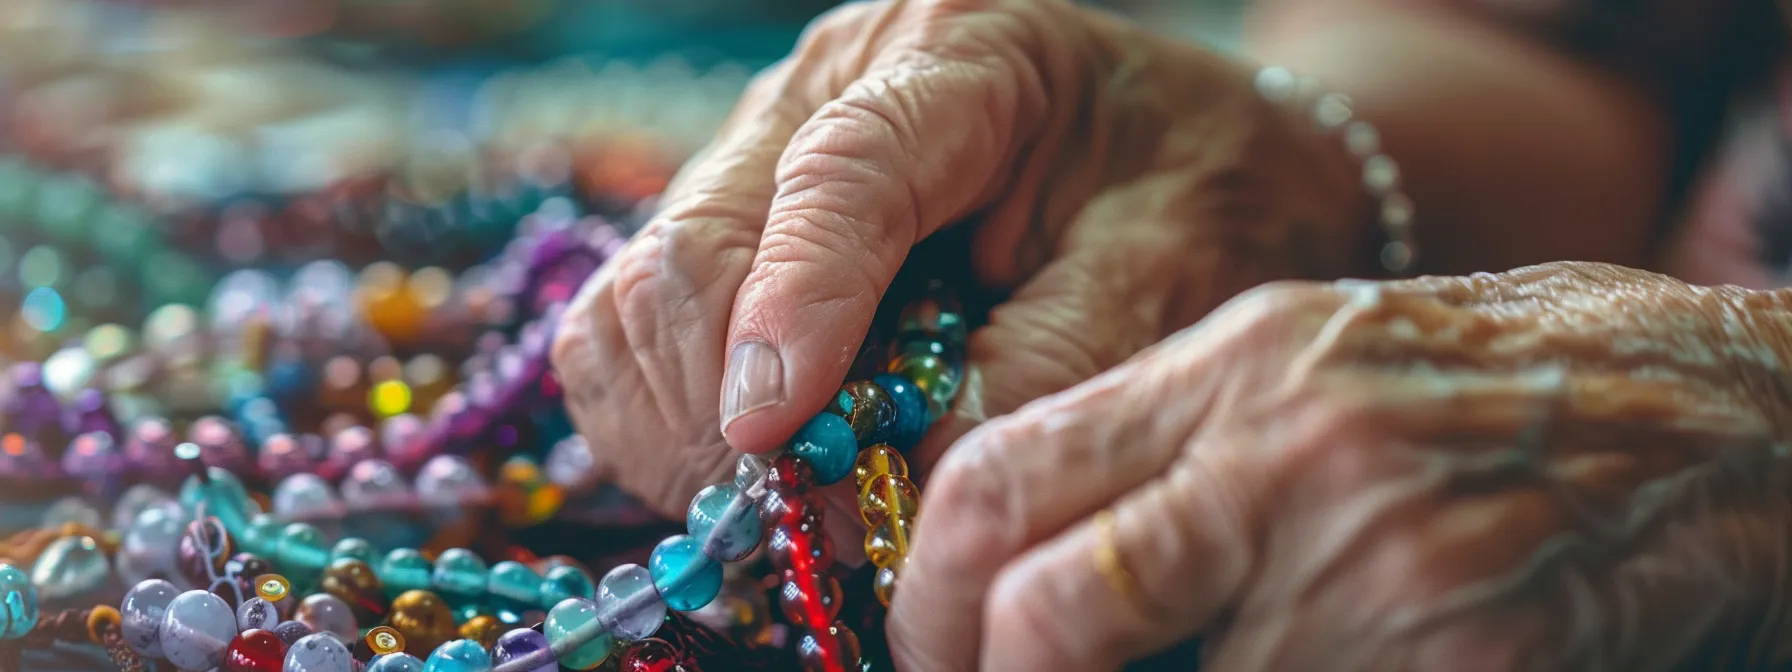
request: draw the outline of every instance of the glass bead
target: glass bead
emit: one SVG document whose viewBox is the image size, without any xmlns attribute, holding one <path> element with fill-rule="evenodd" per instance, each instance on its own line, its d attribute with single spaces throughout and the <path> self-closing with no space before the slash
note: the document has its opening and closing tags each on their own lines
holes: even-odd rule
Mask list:
<svg viewBox="0 0 1792 672">
<path fill-rule="evenodd" d="M 370 630 L 364 638 L 370 649 L 375 655 L 384 655 L 402 652 L 405 646 L 404 638 L 400 632 L 388 626 L 379 626 Z"/>
<path fill-rule="evenodd" d="M 826 410 L 847 420 L 860 444 L 867 445 L 887 439 L 889 433 L 893 430 L 896 417 L 895 401 L 879 386 L 869 381 L 854 381 L 842 386 L 836 393 Z"/>
<path fill-rule="evenodd" d="M 339 541 L 331 548 L 330 559 L 332 563 L 347 559 L 359 560 L 371 566 L 375 566 L 380 562 L 380 557 L 370 542 L 357 537 L 349 537 Z"/>
<path fill-rule="evenodd" d="M 251 597 L 244 600 L 236 610 L 237 627 L 239 632 L 254 630 L 270 630 L 280 622 L 280 616 L 277 608 L 274 603 L 260 597 Z"/>
<path fill-rule="evenodd" d="M 455 606 L 451 604 L 455 622 L 459 624 L 463 624 L 471 620 L 490 613 L 490 609 L 484 604 L 478 601 L 468 601 Z"/>
<path fill-rule="evenodd" d="M 400 652 L 376 656 L 368 663 L 363 672 L 423 672 L 425 665 L 424 661 L 407 653 Z"/>
<path fill-rule="evenodd" d="M 134 651 L 143 656 L 154 658 L 161 658 L 160 631 L 164 614 L 169 604 L 182 592 L 170 582 L 162 579 L 150 579 L 139 583 L 127 592 L 119 607 L 122 621 L 121 630 L 126 644 Z"/>
<path fill-rule="evenodd" d="M 794 525 L 807 518 L 814 518 L 823 515 L 824 510 L 814 493 L 796 493 L 785 490 L 772 490 L 760 501 L 759 510 L 763 526 Z"/>
<path fill-rule="evenodd" d="M 218 666 L 229 643 L 238 633 L 234 612 L 222 598 L 203 590 L 192 590 L 175 597 L 168 605 L 164 612 L 159 636 L 163 657 L 180 670 L 191 672 L 204 672 Z"/>
<path fill-rule="evenodd" d="M 340 516 L 344 506 L 333 487 L 321 477 L 311 473 L 298 473 L 283 479 L 276 487 L 271 496 L 273 513 L 281 517 L 289 519 L 314 519 Z"/>
<path fill-rule="evenodd" d="M 120 574 L 127 582 L 137 582 L 150 577 L 177 577 L 177 551 L 180 538 L 185 530 L 184 515 L 177 507 L 173 510 L 161 507 L 152 507 L 141 511 L 124 533 L 116 553 L 116 564 Z"/>
<path fill-rule="evenodd" d="M 284 659 L 288 646 L 275 635 L 264 629 L 249 629 L 241 632 L 234 637 L 226 648 L 220 672 L 282 672 Z"/>
<path fill-rule="evenodd" d="M 903 377 L 892 374 L 880 374 L 872 380 L 889 393 L 897 408 L 895 427 L 887 443 L 899 451 L 906 451 L 918 443 L 929 425 L 927 396 L 916 384 Z"/>
<path fill-rule="evenodd" d="M 854 474 L 854 486 L 856 491 L 863 491 L 866 484 L 878 475 L 889 474 L 908 477 L 908 467 L 904 458 L 890 446 L 881 444 L 868 447 L 860 452 L 855 461 Z"/>
<path fill-rule="evenodd" d="M 415 549 L 401 548 L 390 551 L 381 561 L 376 570 L 389 594 L 401 594 L 407 591 L 425 590 L 431 587 L 432 564 Z"/>
<path fill-rule="evenodd" d="M 338 488 L 347 507 L 356 510 L 383 509 L 402 505 L 411 498 L 411 488 L 395 466 L 386 461 L 369 459 L 356 463 L 351 467 Z"/>
<path fill-rule="evenodd" d="M 699 543 L 687 535 L 675 535 L 660 542 L 652 551 L 648 566 L 655 586 L 669 608 L 680 611 L 690 611 L 698 609 L 712 601 L 720 591 L 723 577 L 722 565 L 703 554 Z"/>
<path fill-rule="evenodd" d="M 303 599 L 294 613 L 294 619 L 304 623 L 315 632 L 332 634 L 347 642 L 352 642 L 357 638 L 358 632 L 357 623 L 352 609 L 346 602 L 333 595 L 320 593 L 309 595 Z"/>
<path fill-rule="evenodd" d="M 265 557 L 274 555 L 278 549 L 278 542 L 285 523 L 269 514 L 259 514 L 252 517 L 241 533 L 237 535 L 237 539 L 245 550 Z"/>
<path fill-rule="evenodd" d="M 326 593 L 336 597 L 348 605 L 358 623 L 374 623 L 383 619 L 388 606 L 383 587 L 371 566 L 359 560 L 345 559 L 334 562 L 325 571 L 319 587 Z"/>
<path fill-rule="evenodd" d="M 314 633 L 301 638 L 288 647 L 282 672 L 353 672 L 355 662 L 349 647 L 334 635 L 326 633 Z"/>
<path fill-rule="evenodd" d="M 619 566 L 607 573 L 599 583 L 596 602 L 606 611 L 614 637 L 623 640 L 641 640 L 652 636 L 661 626 L 667 615 L 667 604 L 660 598 L 649 570 L 631 563 Z"/>
<path fill-rule="evenodd" d="M 183 483 L 179 493 L 179 501 L 190 512 L 196 511 L 198 506 L 203 502 L 205 515 L 217 517 L 227 530 L 239 531 L 245 529 L 251 512 L 249 495 L 241 482 L 233 473 L 217 467 L 206 467 L 207 480 L 202 482 L 197 475 L 191 476 Z"/>
<path fill-rule="evenodd" d="M 56 539 L 42 549 L 33 565 L 25 592 L 31 601 L 61 602 L 92 592 L 106 585 L 112 573 L 107 554 L 94 538 L 83 535 L 70 535 Z M 0 579 L 0 585 L 5 585 L 4 579 Z M 36 591 L 37 595 L 28 595 L 32 591 Z"/>
<path fill-rule="evenodd" d="M 276 557 L 279 561 L 279 566 L 289 571 L 296 570 L 311 572 L 318 572 L 324 570 L 329 560 L 329 547 L 322 532 L 314 526 L 304 523 L 293 523 L 282 529 L 278 537 Z"/>
<path fill-rule="evenodd" d="M 457 455 L 439 455 L 430 459 L 418 473 L 416 487 L 419 498 L 426 504 L 449 507 L 465 505 L 485 496 L 489 490 L 484 480 L 469 461 Z"/>
<path fill-rule="evenodd" d="M 781 570 L 801 572 L 811 572 L 824 571 L 834 563 L 835 551 L 831 538 L 819 532 L 819 525 L 811 527 L 801 526 L 778 526 L 768 538 L 768 558 L 773 566 Z"/>
<path fill-rule="evenodd" d="M 898 557 L 887 566 L 880 568 L 874 578 L 873 586 L 875 595 L 884 606 L 888 607 L 892 601 L 897 581 L 906 566 L 906 557 Z"/>
<path fill-rule="evenodd" d="M 608 657 L 612 642 L 612 635 L 604 630 L 596 603 L 582 598 L 569 598 L 549 610 L 543 625 L 543 632 L 553 648 L 566 651 L 558 656 L 559 665 L 576 670 L 589 670 L 597 667 Z M 585 643 L 575 645 L 579 640 Z"/>
<path fill-rule="evenodd" d="M 810 628 L 823 627 L 834 621 L 838 614 L 843 600 L 843 590 L 838 581 L 825 572 L 788 572 L 778 592 L 779 605 L 786 617 L 791 623 Z"/>
<path fill-rule="evenodd" d="M 815 481 L 813 468 L 808 462 L 789 453 L 783 453 L 772 460 L 768 467 L 767 478 L 767 489 L 772 490 L 780 490 L 800 493 L 808 491 Z"/>
<path fill-rule="evenodd" d="M 188 585 L 199 586 L 208 585 L 222 573 L 223 567 L 231 553 L 231 539 L 217 525 L 202 521 L 194 521 L 188 524 L 176 544 L 176 568 L 182 578 L 186 579 Z"/>
<path fill-rule="evenodd" d="M 477 642 L 484 648 L 490 649 L 503 629 L 502 623 L 494 616 L 487 614 L 481 614 L 466 619 L 459 629 L 460 638 Z"/>
<path fill-rule="evenodd" d="M 911 518 L 918 512 L 920 492 L 908 478 L 891 474 L 883 474 L 875 477 L 860 491 L 858 504 L 862 519 L 870 526 L 877 526 L 890 516 Z"/>
<path fill-rule="evenodd" d="M 800 428 L 790 442 L 789 452 L 810 463 L 814 471 L 815 484 L 826 486 L 839 481 L 851 473 L 853 461 L 857 453 L 858 443 L 851 427 L 843 417 L 827 413 L 822 413 L 813 417 Z"/>
<path fill-rule="evenodd" d="M 898 558 L 907 556 L 909 541 L 912 537 L 912 524 L 909 518 L 892 517 L 887 519 L 867 534 L 865 545 L 866 556 L 874 566 L 881 568 L 888 566 Z"/>
<path fill-rule="evenodd" d="M 759 483 L 765 479 L 768 473 L 769 466 L 766 460 L 758 455 L 744 454 L 737 460 L 735 474 L 733 482 L 736 488 L 745 491 L 751 490 L 754 485 Z"/>
<path fill-rule="evenodd" d="M 926 397 L 929 423 L 936 421 L 945 414 L 958 392 L 961 381 L 958 371 L 943 358 L 935 355 L 906 355 L 891 362 L 889 372 L 912 381 Z"/>
<path fill-rule="evenodd" d="M 797 646 L 799 660 L 806 672 L 844 672 L 858 669 L 861 655 L 860 643 L 855 633 L 845 624 L 837 622 L 825 629 L 806 631 Z"/>
<path fill-rule="evenodd" d="M 537 652 L 549 649 L 550 645 L 546 635 L 531 628 L 519 628 L 505 633 L 499 637 L 493 648 L 494 663 L 500 665 L 516 660 Z M 558 672 L 559 666 L 549 654 L 542 665 L 526 672 Z"/>
<path fill-rule="evenodd" d="M 183 512 L 177 501 L 161 490 L 149 484 L 136 484 L 125 490 L 113 507 L 113 516 L 112 523 L 115 529 L 126 530 L 133 526 L 144 511 L 155 509 L 163 509 L 172 518 L 179 518 Z"/>
<path fill-rule="evenodd" d="M 541 589 L 541 604 L 543 608 L 549 608 L 568 598 L 576 597 L 588 599 L 594 596 L 596 587 L 589 575 L 579 568 L 566 565 L 560 565 L 549 568 L 544 574 Z"/>
<path fill-rule="evenodd" d="M 519 608 L 532 608 L 541 601 L 542 576 L 526 565 L 513 561 L 503 561 L 492 566 L 488 575 L 488 583 L 485 591 L 501 600 L 509 601 L 506 606 L 515 606 Z"/>
<path fill-rule="evenodd" d="M 897 333 L 907 336 L 912 335 L 925 336 L 955 342 L 964 342 L 968 335 L 968 326 L 956 303 L 945 299 L 929 297 L 911 302 L 904 307 L 897 320 Z"/>
<path fill-rule="evenodd" d="M 451 599 L 460 598 L 476 598 L 482 595 L 487 584 L 489 569 L 484 560 L 469 550 L 462 548 L 453 548 L 443 552 L 437 557 L 431 577 L 431 585 L 441 594 Z"/>
<path fill-rule="evenodd" d="M 290 647 L 302 638 L 315 634 L 310 627 L 300 622 L 291 620 L 281 622 L 273 627 L 271 631 Z"/>
<path fill-rule="evenodd" d="M 291 583 L 284 577 L 277 574 L 265 574 L 256 576 L 254 580 L 254 590 L 257 597 L 276 603 L 287 598 L 291 593 Z"/>
<path fill-rule="evenodd" d="M 675 648 L 665 641 L 658 638 L 632 643 L 624 653 L 619 672 L 696 672 L 695 666 L 687 663 Z"/>
<path fill-rule="evenodd" d="M 701 543 L 706 554 L 720 562 L 731 562 L 743 559 L 758 547 L 762 534 L 762 527 L 754 502 L 733 484 L 714 484 L 703 489 L 692 499 L 687 512 L 687 530 L 690 536 Z"/>
<path fill-rule="evenodd" d="M 440 644 L 456 637 L 457 630 L 453 615 L 446 602 L 434 593 L 423 590 L 412 590 L 399 595 L 392 604 L 387 624 L 400 632 L 404 638 L 406 652 L 418 657 L 425 657 Z"/>
</svg>

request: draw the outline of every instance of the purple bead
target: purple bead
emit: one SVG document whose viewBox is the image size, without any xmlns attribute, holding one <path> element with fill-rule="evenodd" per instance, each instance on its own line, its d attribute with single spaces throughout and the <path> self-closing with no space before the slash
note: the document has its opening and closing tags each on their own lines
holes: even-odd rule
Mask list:
<svg viewBox="0 0 1792 672">
<path fill-rule="evenodd" d="M 61 458 L 62 469 L 65 474 L 83 482 L 83 487 L 95 498 L 117 491 L 127 467 L 126 459 L 110 434 L 95 431 L 82 434 L 71 441 Z"/>
<path fill-rule="evenodd" d="M 182 577 L 195 586 L 209 586 L 216 576 L 221 576 L 226 558 L 211 549 L 226 549 L 228 539 L 220 537 L 220 530 L 215 526 L 195 521 L 187 525 L 177 544 L 176 567 Z"/>
<path fill-rule="evenodd" d="M 246 469 L 249 463 L 249 455 L 235 428 L 227 421 L 214 415 L 196 419 L 189 431 L 189 440 L 200 447 L 202 460 L 206 465 L 217 467 L 231 471 L 241 471 Z"/>
<path fill-rule="evenodd" d="M 257 466 L 262 475 L 270 480 L 277 480 L 298 473 L 310 471 L 312 463 L 311 454 L 301 438 L 288 434 L 275 434 L 264 441 L 257 459 Z"/>
<path fill-rule="evenodd" d="M 488 495 L 488 488 L 476 469 L 464 458 L 453 455 L 440 455 L 431 459 L 418 474 L 416 484 L 418 497 L 426 504 L 440 506 L 459 506 L 479 501 Z"/>
<path fill-rule="evenodd" d="M 48 478 L 53 476 L 59 471 L 45 454 L 38 442 L 22 434 L 10 433 L 0 437 L 0 478 L 23 481 Z"/>
<path fill-rule="evenodd" d="M 288 620 L 274 626 L 270 631 L 284 643 L 290 646 L 302 638 L 313 634 L 313 630 L 308 625 L 295 620 Z"/>
<path fill-rule="evenodd" d="M 145 480 L 160 482 L 177 481 L 187 475 L 189 469 L 173 453 L 179 441 L 168 421 L 158 418 L 145 418 L 134 424 L 125 443 L 124 453 L 133 471 Z"/>
<path fill-rule="evenodd" d="M 373 432 L 365 427 L 359 426 L 351 426 L 334 434 L 330 441 L 328 454 L 323 463 L 317 470 L 317 474 L 328 480 L 339 480 L 355 464 L 365 460 L 379 457 L 379 445 Z"/>
<path fill-rule="evenodd" d="M 73 416 L 74 431 L 79 434 L 98 432 L 103 433 L 114 439 L 122 437 L 121 427 L 112 413 L 105 394 L 99 390 L 90 388 L 79 391 L 69 409 Z"/>
<path fill-rule="evenodd" d="M 532 653 L 549 647 L 549 643 L 544 633 L 528 628 L 522 628 L 509 631 L 499 637 L 493 649 L 494 663 L 501 664 L 526 656 Z M 548 663 L 527 672 L 556 672 L 558 666 L 550 656 Z"/>
<path fill-rule="evenodd" d="M 64 409 L 53 393 L 44 385 L 41 366 L 35 363 L 20 363 L 11 368 L 11 389 L 3 409 L 5 424 L 10 430 L 34 439 L 64 441 L 69 428 L 64 426 Z"/>
</svg>

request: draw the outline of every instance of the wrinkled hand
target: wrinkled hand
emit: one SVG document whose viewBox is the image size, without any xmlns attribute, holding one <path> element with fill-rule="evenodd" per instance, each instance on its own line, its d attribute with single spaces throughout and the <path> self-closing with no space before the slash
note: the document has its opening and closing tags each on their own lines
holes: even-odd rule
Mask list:
<svg viewBox="0 0 1792 672">
<path fill-rule="evenodd" d="M 1247 68 L 1059 0 L 918 0 L 850 4 L 815 22 L 791 57 L 756 80 L 717 138 L 671 185 L 657 217 L 586 286 L 565 320 L 554 355 L 576 422 L 598 454 L 600 471 L 670 515 L 680 515 L 693 492 L 728 473 L 733 448 L 757 452 L 776 448 L 824 404 L 843 379 L 883 295 L 915 243 L 952 223 L 974 219 L 969 252 L 977 279 L 1009 297 L 970 340 L 968 372 L 956 411 L 918 451 L 924 466 L 970 426 L 1110 368 L 1249 286 L 1278 277 L 1334 277 L 1347 272 L 1363 206 L 1356 170 L 1333 141 L 1316 136 L 1308 120 L 1258 101 Z"/>
<path fill-rule="evenodd" d="M 899 666 L 907 670 L 1101 670 L 1197 634 L 1207 636 L 1205 670 L 1582 670 L 1763 669 L 1792 660 L 1792 472 L 1785 450 L 1789 424 L 1784 362 L 1792 361 L 1792 294 L 1692 287 L 1666 277 L 1604 265 L 1560 264 L 1486 276 L 1392 283 L 1276 284 L 1248 293 L 1186 332 L 1102 376 L 980 426 L 945 455 L 925 493 L 911 556 L 893 604 L 890 631 Z M 1114 556 L 1130 582 L 1097 569 L 1104 533 L 1091 518 L 1111 509 Z"/>
</svg>

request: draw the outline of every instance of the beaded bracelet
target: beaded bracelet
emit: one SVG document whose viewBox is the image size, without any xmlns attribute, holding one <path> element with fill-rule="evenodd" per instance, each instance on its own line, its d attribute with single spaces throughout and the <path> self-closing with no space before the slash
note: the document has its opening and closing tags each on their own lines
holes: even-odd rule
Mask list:
<svg viewBox="0 0 1792 672">
<path fill-rule="evenodd" d="M 1379 253 L 1379 261 L 1384 269 L 1398 276 L 1410 272 L 1416 253 L 1413 236 L 1414 204 L 1401 188 L 1400 171 L 1394 159 L 1382 152 L 1380 132 L 1373 125 L 1355 117 L 1353 103 L 1349 97 L 1337 92 L 1322 92 L 1316 79 L 1296 75 L 1281 67 L 1265 67 L 1256 74 L 1255 86 L 1260 96 L 1273 103 L 1301 107 L 1321 132 L 1341 134 L 1346 149 L 1362 164 L 1362 185 L 1377 201 L 1377 223 L 1385 239 Z"/>
</svg>

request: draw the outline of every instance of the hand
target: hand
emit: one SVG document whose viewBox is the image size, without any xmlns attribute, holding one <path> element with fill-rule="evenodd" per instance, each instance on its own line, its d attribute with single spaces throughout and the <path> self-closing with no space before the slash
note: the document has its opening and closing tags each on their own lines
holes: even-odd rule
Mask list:
<svg viewBox="0 0 1792 672">
<path fill-rule="evenodd" d="M 729 472 L 733 449 L 756 452 L 776 448 L 825 403 L 842 379 L 892 278 L 915 243 L 956 221 L 975 219 L 968 254 L 980 282 L 1010 295 L 969 343 L 969 370 L 955 412 L 918 451 L 923 466 L 969 426 L 1100 373 L 1259 281 L 1292 276 L 1334 276 L 1348 272 L 1363 210 L 1358 171 L 1335 141 L 1313 133 L 1308 120 L 1258 101 L 1249 69 L 1188 45 L 1177 44 L 1061 0 L 919 0 L 850 4 L 815 22 L 791 57 L 756 80 L 714 142 L 670 186 L 661 212 L 583 291 L 564 321 L 554 358 L 578 426 L 596 449 L 601 470 L 666 513 L 681 513 L 692 493 Z"/>
<path fill-rule="evenodd" d="M 1792 638 L 1785 637 L 1792 580 L 1792 469 L 1786 456 L 1789 400 L 1782 365 L 1792 354 L 1792 295 L 1694 287 L 1665 277 L 1601 264 L 1557 264 L 1498 275 L 1379 284 L 1279 284 L 1250 292 L 1189 331 L 1099 377 L 985 424 L 948 452 L 927 488 L 888 627 L 899 668 L 913 670 L 1106 670 L 1199 633 L 1206 637 L 1204 670 L 1552 670 L 1763 669 L 1792 659 Z M 1120 569 L 1106 572 L 1096 558 L 1104 547 Z M 1107 530 L 1093 517 L 1111 510 Z"/>
</svg>

